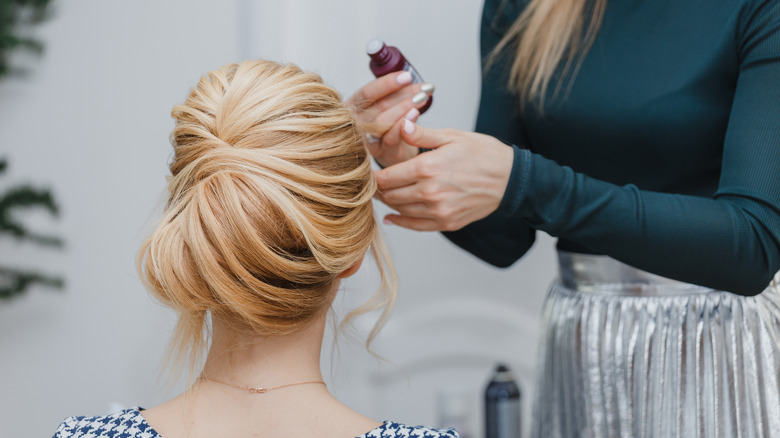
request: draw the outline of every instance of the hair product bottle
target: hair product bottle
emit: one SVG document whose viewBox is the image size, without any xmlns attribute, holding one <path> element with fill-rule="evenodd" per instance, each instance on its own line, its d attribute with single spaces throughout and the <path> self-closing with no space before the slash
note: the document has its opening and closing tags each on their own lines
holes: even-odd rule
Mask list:
<svg viewBox="0 0 780 438">
<path fill-rule="evenodd" d="M 521 438 L 521 417 L 520 390 L 507 366 L 498 364 L 485 391 L 485 438 Z"/>
<path fill-rule="evenodd" d="M 412 83 L 423 83 L 424 81 L 420 74 L 404 56 L 397 47 L 391 46 L 387 46 L 382 40 L 376 39 L 371 39 L 366 46 L 366 51 L 371 59 L 369 66 L 372 72 L 377 78 L 393 72 L 404 70 L 412 74 Z M 429 108 L 434 97 L 430 96 L 423 107 L 418 110 L 422 114 Z"/>
</svg>

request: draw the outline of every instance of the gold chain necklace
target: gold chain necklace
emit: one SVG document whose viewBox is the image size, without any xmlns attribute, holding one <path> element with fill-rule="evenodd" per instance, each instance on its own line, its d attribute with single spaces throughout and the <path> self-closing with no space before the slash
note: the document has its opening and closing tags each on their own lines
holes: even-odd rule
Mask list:
<svg viewBox="0 0 780 438">
<path fill-rule="evenodd" d="M 274 390 L 294 386 L 308 384 L 319 384 L 326 385 L 324 381 L 320 380 L 316 381 L 307 381 L 292 383 L 287 384 L 274 387 L 264 388 L 260 387 L 256 387 L 244 386 L 228 382 L 218 380 L 210 378 L 206 376 L 200 376 L 200 379 L 222 384 L 238 389 L 244 390 L 253 393 L 265 393 Z"/>
</svg>

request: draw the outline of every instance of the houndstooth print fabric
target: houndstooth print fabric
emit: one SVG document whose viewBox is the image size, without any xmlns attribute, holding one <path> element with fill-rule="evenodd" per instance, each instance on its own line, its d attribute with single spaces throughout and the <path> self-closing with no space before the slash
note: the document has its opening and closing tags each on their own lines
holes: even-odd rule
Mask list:
<svg viewBox="0 0 780 438">
<path fill-rule="evenodd" d="M 459 438 L 458 432 L 454 429 L 438 429 L 421 426 L 410 427 L 400 423 L 390 421 L 386 421 L 380 426 L 357 438 Z"/>
<path fill-rule="evenodd" d="M 148 424 L 140 413 L 140 408 L 130 408 L 106 416 L 80 417 L 68 417 L 60 425 L 53 438 L 161 438 L 159 434 Z"/>
<path fill-rule="evenodd" d="M 141 408 L 130 408 L 107 416 L 79 417 L 69 417 L 61 423 L 53 438 L 162 438 L 145 420 L 140 413 Z M 396 422 L 386 421 L 380 426 L 356 438 L 459 438 L 459 434 L 453 429 L 437 429 L 420 426 L 412 427 Z"/>
</svg>

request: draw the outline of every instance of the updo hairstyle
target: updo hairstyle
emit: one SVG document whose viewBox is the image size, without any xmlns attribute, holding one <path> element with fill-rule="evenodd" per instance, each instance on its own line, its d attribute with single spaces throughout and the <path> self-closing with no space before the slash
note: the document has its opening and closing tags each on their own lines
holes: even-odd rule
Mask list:
<svg viewBox="0 0 780 438">
<path fill-rule="evenodd" d="M 172 355 L 181 359 L 189 353 L 190 366 L 200 359 L 208 338 L 206 319 L 207 312 L 240 331 L 268 336 L 290 334 L 327 310 L 336 277 L 359 261 L 369 249 L 380 268 L 383 284 L 370 301 L 352 313 L 384 308 L 382 315 L 369 336 L 369 343 L 386 319 L 395 296 L 394 273 L 378 230 L 371 201 L 376 188 L 369 157 L 358 132 L 354 115 L 335 90 L 323 84 L 318 75 L 301 71 L 298 67 L 259 60 L 230 64 L 203 76 L 182 105 L 175 106 L 171 113 L 176 123 L 170 139 L 175 153 L 170 164 L 169 197 L 161 222 L 139 251 L 138 265 L 142 278 L 154 296 L 179 314 L 171 345 Z"/>
</svg>

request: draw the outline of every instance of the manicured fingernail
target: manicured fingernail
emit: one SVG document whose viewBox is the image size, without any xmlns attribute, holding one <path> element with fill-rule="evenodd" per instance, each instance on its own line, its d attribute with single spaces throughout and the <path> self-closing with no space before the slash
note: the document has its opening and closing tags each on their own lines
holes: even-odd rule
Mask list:
<svg viewBox="0 0 780 438">
<path fill-rule="evenodd" d="M 403 126 L 404 131 L 408 134 L 413 134 L 415 130 L 415 124 L 412 122 L 408 120 L 404 120 L 404 128 Z"/>
<path fill-rule="evenodd" d="M 365 137 L 367 142 L 372 143 L 377 143 L 381 140 L 380 139 L 375 137 L 371 134 L 370 133 L 366 133 Z"/>
<path fill-rule="evenodd" d="M 410 72 L 406 71 L 397 76 L 396 79 L 398 84 L 402 85 L 410 83 L 412 80 L 412 76 Z"/>
<path fill-rule="evenodd" d="M 413 108 L 408 111 L 404 117 L 407 120 L 412 121 L 416 120 L 416 119 L 420 114 L 419 110 L 417 108 Z"/>
<path fill-rule="evenodd" d="M 393 222 L 388 219 L 389 218 L 384 218 L 383 220 L 383 224 L 388 225 L 393 225 Z"/>
<path fill-rule="evenodd" d="M 414 95 L 411 100 L 412 100 L 413 104 L 418 105 L 428 100 L 429 97 L 427 93 L 426 93 L 422 91 Z"/>
<path fill-rule="evenodd" d="M 422 92 L 424 92 L 427 94 L 431 94 L 434 92 L 435 88 L 434 84 L 430 83 L 423 83 L 420 88 Z"/>
</svg>

